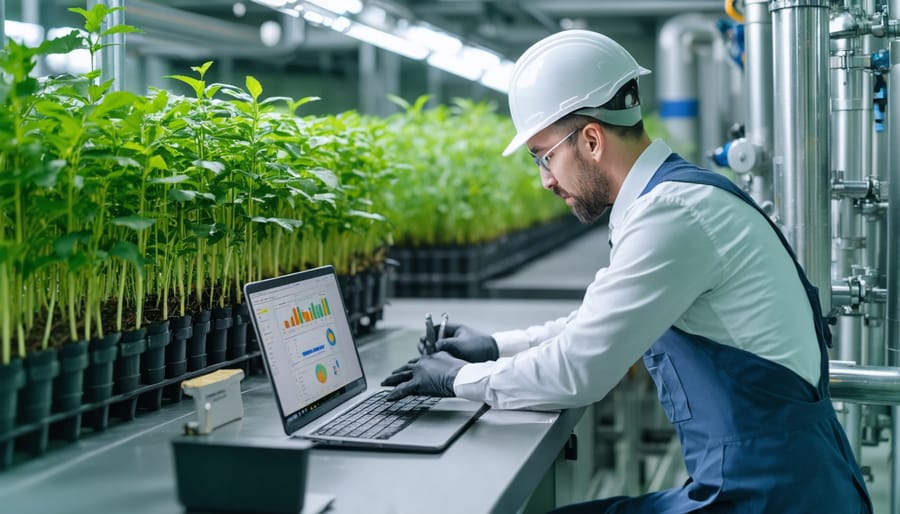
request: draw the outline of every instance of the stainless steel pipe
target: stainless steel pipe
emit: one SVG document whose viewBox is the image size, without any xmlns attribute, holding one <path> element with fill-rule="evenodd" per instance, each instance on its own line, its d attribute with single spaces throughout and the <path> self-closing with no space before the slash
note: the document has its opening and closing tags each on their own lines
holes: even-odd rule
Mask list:
<svg viewBox="0 0 900 514">
<path fill-rule="evenodd" d="M 752 172 L 751 195 L 761 205 L 773 203 L 772 166 L 773 92 L 772 17 L 768 10 L 768 0 L 746 0 L 744 29 L 746 50 L 745 56 L 745 80 L 744 85 L 748 101 L 747 122 L 745 126 L 746 138 L 760 150 L 761 156 Z"/>
<path fill-rule="evenodd" d="M 868 404 L 889 405 L 900 405 L 900 367 L 859 366 L 840 361 L 830 361 L 829 385 L 832 399 L 836 400 Z"/>
<path fill-rule="evenodd" d="M 887 359 L 889 365 L 900 366 L 900 306 L 900 241 L 900 173 L 897 168 L 900 157 L 900 112 L 900 81 L 900 40 L 895 39 L 890 42 L 890 64 L 888 116 L 889 146 L 888 172 L 889 190 L 887 221 L 887 283 L 888 295 L 886 313 Z M 900 512 L 900 406 L 892 408 L 892 435 L 891 512 Z M 900 0 L 891 0 L 889 5 L 891 18 L 897 18 L 900 14 Z"/>
<path fill-rule="evenodd" d="M 775 206 L 777 218 L 785 235 L 792 245 L 811 282 L 818 287 L 823 310 L 829 312 L 831 304 L 830 284 L 831 252 L 829 169 L 829 119 L 821 114 L 828 111 L 828 69 L 829 47 L 828 24 L 829 18 L 828 3 L 822 0 L 771 1 L 774 57 L 774 148 Z"/>
<path fill-rule="evenodd" d="M 691 162 L 699 163 L 702 152 L 701 145 L 699 91 L 697 75 L 699 71 L 695 46 L 701 45 L 710 46 L 719 37 L 714 18 L 696 14 L 682 14 L 669 19 L 660 30 L 657 46 L 657 90 L 660 115 L 672 142 L 673 148 Z"/>
</svg>

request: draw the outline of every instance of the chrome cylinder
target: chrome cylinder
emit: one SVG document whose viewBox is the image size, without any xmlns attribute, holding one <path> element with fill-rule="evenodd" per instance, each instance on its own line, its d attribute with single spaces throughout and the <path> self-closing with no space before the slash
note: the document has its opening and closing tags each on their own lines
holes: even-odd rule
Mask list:
<svg viewBox="0 0 900 514">
<path fill-rule="evenodd" d="M 689 161 L 699 164 L 702 153 L 701 145 L 699 89 L 697 78 L 699 71 L 695 49 L 697 45 L 710 45 L 719 37 L 714 19 L 698 14 L 682 14 L 669 19 L 660 30 L 657 47 L 657 67 L 656 71 L 659 111 L 674 150 L 680 153 Z"/>
<path fill-rule="evenodd" d="M 888 294 L 886 312 L 887 359 L 889 365 L 896 366 L 900 365 L 900 256 L 898 252 L 900 248 L 900 172 L 897 168 L 900 157 L 900 102 L 896 101 L 900 96 L 900 40 L 891 40 L 890 45 L 890 64 L 888 116 L 889 148 L 888 171 L 889 191 L 887 221 L 887 270 L 886 268 Z M 893 423 L 892 439 L 891 512 L 900 512 L 900 408 L 892 408 Z M 895 18 L 900 14 L 900 0 L 890 0 L 890 15 Z"/>
<path fill-rule="evenodd" d="M 819 115 L 828 111 L 828 60 L 829 56 L 828 3 L 822 0 L 797 0 L 793 1 L 773 1 L 770 5 L 773 27 L 774 69 L 774 154 L 773 159 L 775 207 L 778 221 L 811 282 L 819 288 L 819 295 L 824 311 L 830 311 L 830 282 L 831 252 L 829 166 L 828 160 L 829 130 L 828 117 Z"/>
<path fill-rule="evenodd" d="M 838 172 L 843 181 L 860 182 L 864 175 L 864 156 L 869 156 L 869 138 L 863 136 L 871 130 L 871 125 L 864 126 L 866 106 L 863 101 L 863 76 L 867 74 L 865 60 L 861 54 L 862 43 L 860 37 L 845 37 L 832 40 L 830 64 L 831 72 L 831 167 Z M 832 270 L 832 278 L 838 280 L 851 276 L 855 265 L 860 263 L 862 246 L 862 218 L 855 206 L 855 199 L 845 196 L 835 199 L 834 244 L 835 261 Z M 862 318 L 858 316 L 839 318 L 835 336 L 836 354 L 842 361 L 862 362 Z M 851 447 L 859 460 L 861 453 L 861 407 L 855 404 L 848 404 L 842 413 L 841 420 Z M 839 11 L 848 17 L 847 11 Z M 851 5 L 859 3 L 851 1 Z"/>
<path fill-rule="evenodd" d="M 835 400 L 869 404 L 892 405 L 900 405 L 900 367 L 889 367 L 859 366 L 840 361 L 831 361 L 830 365 L 829 382 L 831 397 Z"/>
<path fill-rule="evenodd" d="M 746 50 L 745 56 L 745 80 L 744 85 L 748 101 L 747 119 L 745 133 L 750 142 L 762 149 L 762 158 L 757 160 L 757 166 L 752 171 L 753 180 L 752 195 L 759 205 L 773 202 L 771 157 L 772 153 L 773 109 L 773 89 L 772 18 L 768 10 L 768 0 L 746 0 L 744 29 Z"/>
</svg>

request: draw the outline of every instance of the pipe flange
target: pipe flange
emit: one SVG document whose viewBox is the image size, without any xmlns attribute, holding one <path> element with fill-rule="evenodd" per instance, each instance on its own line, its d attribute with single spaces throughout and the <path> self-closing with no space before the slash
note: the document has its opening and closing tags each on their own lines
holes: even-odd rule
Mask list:
<svg viewBox="0 0 900 514">
<path fill-rule="evenodd" d="M 853 251 L 865 248 L 865 237 L 839 237 L 834 239 L 838 250 L 845 251 Z"/>
<path fill-rule="evenodd" d="M 863 299 L 865 292 L 865 282 L 859 277 L 849 277 L 847 281 L 850 288 L 850 307 L 855 310 L 863 301 Z"/>
</svg>

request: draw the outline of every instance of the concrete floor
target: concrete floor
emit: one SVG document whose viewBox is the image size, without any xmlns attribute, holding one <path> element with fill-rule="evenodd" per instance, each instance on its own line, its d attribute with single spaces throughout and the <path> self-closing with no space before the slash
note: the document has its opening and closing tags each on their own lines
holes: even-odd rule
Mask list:
<svg viewBox="0 0 900 514">
<path fill-rule="evenodd" d="M 453 321 L 465 323 L 488 332 L 523 327 L 567 314 L 578 307 L 586 286 L 599 268 L 609 265 L 609 254 L 606 226 L 600 226 L 550 253 L 520 268 L 513 273 L 494 279 L 486 284 L 489 298 L 473 299 L 390 299 L 379 328 L 411 328 L 424 330 L 423 323 L 424 314 L 429 311 L 435 316 L 447 311 Z M 872 479 L 867 484 L 877 514 L 899 514 L 890 512 L 891 480 L 890 448 L 887 442 L 875 446 L 863 446 L 860 464 L 870 468 Z"/>
</svg>

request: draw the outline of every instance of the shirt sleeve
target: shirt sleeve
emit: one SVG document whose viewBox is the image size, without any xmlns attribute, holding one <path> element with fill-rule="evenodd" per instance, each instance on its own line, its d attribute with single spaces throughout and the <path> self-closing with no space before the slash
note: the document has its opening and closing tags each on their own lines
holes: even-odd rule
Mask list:
<svg viewBox="0 0 900 514">
<path fill-rule="evenodd" d="M 500 357 L 511 356 L 528 349 L 556 336 L 561 333 L 567 324 L 576 317 L 577 310 L 572 312 L 567 316 L 546 322 L 542 325 L 537 325 L 524 329 L 503 331 L 492 334 L 497 344 Z"/>
<path fill-rule="evenodd" d="M 631 365 L 669 328 L 679 319 L 697 297 L 713 287 L 721 273 L 717 251 L 702 220 L 680 195 L 645 195 L 631 206 L 619 230 L 618 240 L 610 255 L 610 266 L 589 285 L 581 307 L 568 317 L 507 335 L 499 334 L 509 349 L 520 343 L 538 344 L 495 361 L 464 365 L 453 384 L 457 396 L 487 403 L 495 408 L 516 409 L 559 409 L 589 404 L 603 398 L 617 383 Z"/>
</svg>

